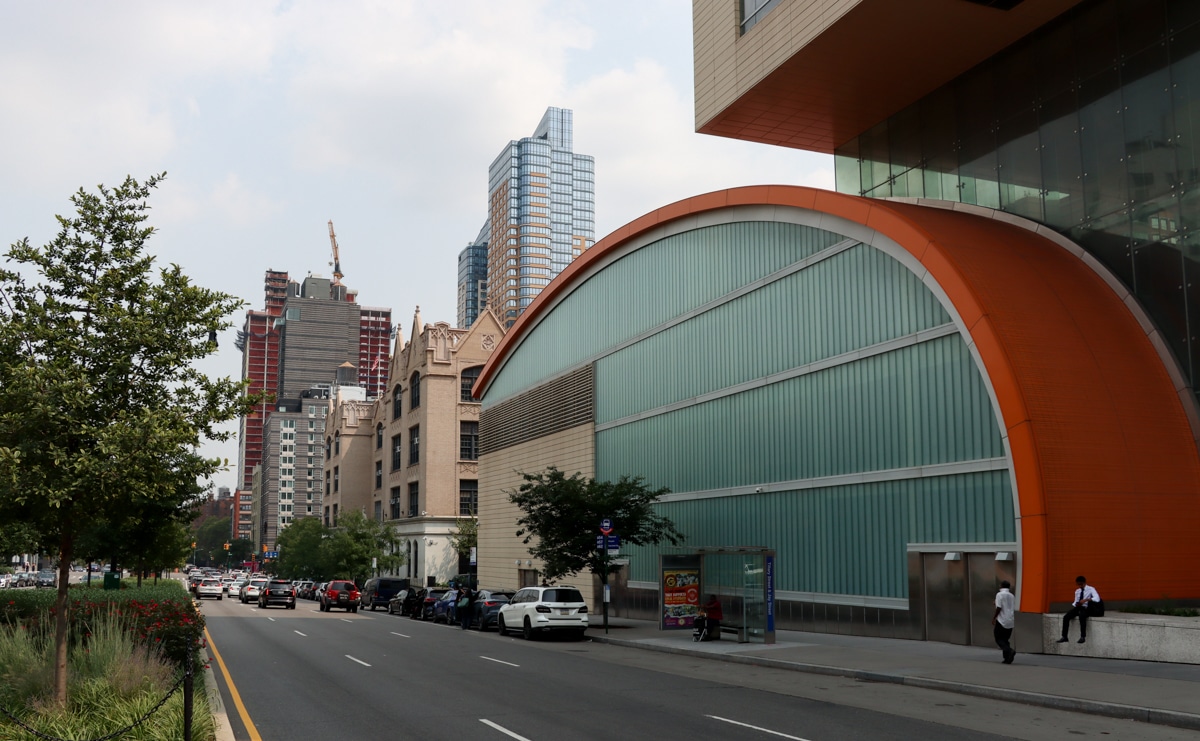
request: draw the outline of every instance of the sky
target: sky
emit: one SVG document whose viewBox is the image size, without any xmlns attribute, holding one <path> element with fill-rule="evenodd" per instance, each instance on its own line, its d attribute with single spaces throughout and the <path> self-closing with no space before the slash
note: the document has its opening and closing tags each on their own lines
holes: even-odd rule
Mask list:
<svg viewBox="0 0 1200 741">
<path fill-rule="evenodd" d="M 151 224 L 158 230 L 147 246 L 160 265 L 176 263 L 199 285 L 240 297 L 251 308 L 262 308 L 264 270 L 330 275 L 331 250 L 327 221 L 335 223 L 344 283 L 357 291 L 362 305 L 388 307 L 407 340 L 417 305 L 425 322 L 456 322 L 457 255 L 478 233 L 486 217 L 488 166 L 508 142 L 531 135 L 547 106 L 574 111 L 574 149 L 595 158 L 596 241 L 645 213 L 692 195 L 743 185 L 782 183 L 834 188 L 831 156 L 695 134 L 691 0 L 460 0 L 449 3 L 384 0 L 213 2 L 71 2 L 0 4 L 0 226 L 5 247 L 23 238 L 44 245 L 56 232 L 55 214 L 71 214 L 71 193 L 163 172 L 168 176 L 151 197 Z M 211 376 L 240 377 L 240 354 L 233 345 L 245 312 L 238 312 L 201 368 Z M 210 483 L 236 489 L 237 440 L 203 445 L 203 454 L 230 462 Z"/>
</svg>

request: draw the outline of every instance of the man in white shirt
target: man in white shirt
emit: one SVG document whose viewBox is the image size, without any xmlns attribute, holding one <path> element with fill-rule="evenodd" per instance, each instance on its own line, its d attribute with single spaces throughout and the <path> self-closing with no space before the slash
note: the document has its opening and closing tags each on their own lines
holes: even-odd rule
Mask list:
<svg viewBox="0 0 1200 741">
<path fill-rule="evenodd" d="M 1006 580 L 1000 582 L 1000 588 L 995 598 L 995 610 L 992 621 L 995 641 L 1002 651 L 1003 663 L 1011 664 L 1016 654 L 1010 643 L 1015 623 L 1015 598 L 1011 591 L 1011 584 Z"/>
<path fill-rule="evenodd" d="M 1071 608 L 1064 617 L 1061 638 L 1056 642 L 1063 643 L 1068 641 L 1070 623 L 1075 617 L 1079 617 L 1080 627 L 1080 637 L 1077 642 L 1081 644 L 1086 642 L 1086 635 L 1087 617 L 1101 604 L 1101 599 L 1095 589 L 1087 584 L 1085 576 L 1078 576 L 1076 580 L 1077 588 L 1074 594 L 1074 600 Z"/>
</svg>

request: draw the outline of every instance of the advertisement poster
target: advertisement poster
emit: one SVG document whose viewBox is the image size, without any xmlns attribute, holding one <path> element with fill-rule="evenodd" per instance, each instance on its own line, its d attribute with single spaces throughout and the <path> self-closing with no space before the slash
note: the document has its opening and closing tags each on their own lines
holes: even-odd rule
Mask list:
<svg viewBox="0 0 1200 741">
<path fill-rule="evenodd" d="M 685 568 L 664 568 L 662 572 L 663 580 L 663 621 L 662 625 L 664 629 L 679 628 L 690 628 L 699 610 L 700 600 L 700 570 Z"/>
</svg>

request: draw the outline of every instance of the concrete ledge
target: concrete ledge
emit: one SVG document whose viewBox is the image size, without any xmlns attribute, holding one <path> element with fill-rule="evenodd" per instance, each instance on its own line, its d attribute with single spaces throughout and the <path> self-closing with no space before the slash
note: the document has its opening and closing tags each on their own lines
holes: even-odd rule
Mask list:
<svg viewBox="0 0 1200 741">
<path fill-rule="evenodd" d="M 1047 654 L 1099 658 L 1138 660 L 1177 663 L 1200 664 L 1200 618 L 1194 618 L 1110 612 L 1103 617 L 1088 618 L 1088 641 L 1083 644 L 1076 643 L 1079 636 L 1078 620 L 1072 621 L 1069 643 L 1057 643 L 1061 633 L 1063 614 L 1047 614 L 1043 616 L 1042 631 L 1043 652 Z"/>
</svg>

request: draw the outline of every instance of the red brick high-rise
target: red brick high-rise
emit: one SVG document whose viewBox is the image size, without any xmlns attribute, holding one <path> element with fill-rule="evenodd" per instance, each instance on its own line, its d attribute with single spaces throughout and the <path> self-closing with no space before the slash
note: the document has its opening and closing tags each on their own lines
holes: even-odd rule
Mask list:
<svg viewBox="0 0 1200 741">
<path fill-rule="evenodd" d="M 243 328 L 239 334 L 237 345 L 242 352 L 242 378 L 249 381 L 247 393 L 274 392 L 277 387 L 279 367 L 279 357 L 281 334 L 275 322 L 282 317 L 289 279 L 288 272 L 267 270 L 264 281 L 264 310 L 248 310 Z M 270 409 L 270 399 L 262 401 L 255 411 L 242 419 L 239 440 L 239 474 L 238 489 L 247 491 L 251 488 L 253 468 L 262 461 L 263 447 L 263 428 Z"/>
</svg>

